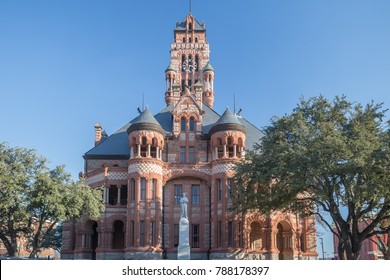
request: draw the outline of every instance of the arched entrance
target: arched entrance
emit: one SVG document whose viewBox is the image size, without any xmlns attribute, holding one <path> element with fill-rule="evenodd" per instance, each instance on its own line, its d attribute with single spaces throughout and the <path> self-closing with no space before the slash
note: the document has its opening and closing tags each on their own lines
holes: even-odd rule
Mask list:
<svg viewBox="0 0 390 280">
<path fill-rule="evenodd" d="M 97 229 L 98 225 L 97 222 L 94 222 L 92 226 L 91 244 L 92 254 L 92 260 L 96 260 L 96 249 L 98 245 L 98 234 Z"/>
<path fill-rule="evenodd" d="M 277 231 L 276 240 L 277 248 L 279 251 L 279 260 L 293 259 L 292 234 L 292 229 L 289 223 L 285 221 L 283 221 L 278 223 L 277 227 Z"/>
<path fill-rule="evenodd" d="M 113 224 L 113 235 L 112 248 L 115 249 L 123 249 L 124 247 L 124 224 L 122 221 L 118 220 L 115 220 Z"/>
<path fill-rule="evenodd" d="M 261 251 L 262 247 L 262 233 L 261 226 L 259 222 L 254 221 L 254 222 L 251 223 L 250 228 L 250 249 L 253 251 Z"/>
</svg>

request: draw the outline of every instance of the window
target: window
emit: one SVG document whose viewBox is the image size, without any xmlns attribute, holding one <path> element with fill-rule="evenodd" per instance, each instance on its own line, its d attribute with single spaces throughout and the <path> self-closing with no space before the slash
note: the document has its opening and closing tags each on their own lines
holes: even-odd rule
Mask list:
<svg viewBox="0 0 390 280">
<path fill-rule="evenodd" d="M 174 224 L 174 247 L 178 247 L 179 241 L 179 224 Z"/>
<path fill-rule="evenodd" d="M 112 205 L 116 205 L 118 201 L 117 202 L 118 198 L 118 190 L 116 185 L 110 185 L 109 190 L 109 204 Z"/>
<path fill-rule="evenodd" d="M 222 181 L 221 179 L 217 179 L 217 183 L 218 197 L 218 201 L 221 201 L 222 199 Z"/>
<path fill-rule="evenodd" d="M 195 122 L 194 117 L 192 117 L 190 118 L 189 127 L 190 132 L 191 131 L 195 131 Z"/>
<path fill-rule="evenodd" d="M 189 23 L 188 28 L 190 30 L 192 30 L 192 23 Z"/>
<path fill-rule="evenodd" d="M 152 141 L 151 151 L 151 155 L 150 156 L 154 158 L 157 158 L 158 157 L 157 152 L 158 140 L 155 138 L 153 138 Z"/>
<path fill-rule="evenodd" d="M 185 86 L 185 82 L 184 78 L 181 82 L 181 89 L 184 90 Z"/>
<path fill-rule="evenodd" d="M 200 203 L 200 185 L 192 185 L 191 187 L 192 197 L 191 201 L 192 205 L 199 205 Z"/>
<path fill-rule="evenodd" d="M 183 43 L 186 43 L 186 39 L 187 38 L 183 37 Z"/>
<path fill-rule="evenodd" d="M 183 117 L 181 119 L 181 132 L 185 132 L 186 130 L 186 119 L 187 118 Z"/>
<path fill-rule="evenodd" d="M 188 79 L 187 84 L 188 82 L 188 87 L 191 88 L 192 84 L 192 80 L 190 79 Z"/>
<path fill-rule="evenodd" d="M 154 242 L 155 244 L 154 239 L 154 221 L 151 221 L 150 224 L 150 245 L 153 246 L 154 246 Z"/>
<path fill-rule="evenodd" d="M 190 36 L 189 41 L 189 43 L 192 43 L 192 38 Z"/>
<path fill-rule="evenodd" d="M 239 247 L 242 248 L 243 246 L 242 230 L 242 222 L 239 222 L 238 225 L 238 237 Z"/>
<path fill-rule="evenodd" d="M 233 247 L 234 246 L 233 241 L 233 223 L 234 222 L 230 221 L 228 223 L 228 245 L 229 247 Z"/>
<path fill-rule="evenodd" d="M 141 185 L 140 196 L 140 200 L 145 200 L 146 198 L 146 180 L 145 178 L 141 178 Z"/>
<path fill-rule="evenodd" d="M 152 180 L 151 193 L 151 199 L 154 200 L 156 199 L 156 194 L 157 184 L 157 180 L 155 179 Z"/>
<path fill-rule="evenodd" d="M 222 140 L 223 139 L 219 138 L 218 137 L 217 142 L 218 158 L 222 158 L 223 156 L 224 151 L 223 148 Z"/>
<path fill-rule="evenodd" d="M 198 41 L 198 37 L 195 37 L 195 43 L 199 42 Z"/>
<path fill-rule="evenodd" d="M 195 66 L 195 71 L 198 72 L 199 66 L 199 58 L 197 54 L 195 57 L 195 62 L 196 68 Z M 196 37 L 195 42 L 198 42 L 198 38 L 197 39 Z M 195 84 L 197 82 L 196 80 Z"/>
<path fill-rule="evenodd" d="M 182 185 L 174 185 L 174 204 L 176 205 L 180 205 L 180 200 L 182 196 Z"/>
<path fill-rule="evenodd" d="M 222 247 L 222 222 L 220 221 L 218 221 L 217 228 L 217 247 Z"/>
<path fill-rule="evenodd" d="M 120 203 L 122 205 L 127 205 L 127 201 L 128 195 L 127 190 L 128 192 L 127 185 L 122 185 L 121 188 Z"/>
<path fill-rule="evenodd" d="M 200 228 L 199 224 L 193 224 L 192 227 L 192 247 L 195 248 L 199 248 L 199 233 L 200 231 L 199 226 Z"/>
<path fill-rule="evenodd" d="M 228 152 L 228 156 L 229 158 L 233 158 L 234 156 L 234 148 L 233 141 L 231 137 L 230 136 L 227 140 Z"/>
<path fill-rule="evenodd" d="M 140 221 L 140 245 L 141 247 L 145 246 L 145 221 Z"/>
<path fill-rule="evenodd" d="M 189 163 L 195 163 L 195 148 L 192 146 L 190 146 L 189 149 Z"/>
<path fill-rule="evenodd" d="M 146 157 L 147 155 L 147 140 L 145 136 L 143 138 L 142 136 L 141 147 L 141 157 Z"/>
<path fill-rule="evenodd" d="M 186 148 L 184 147 L 180 147 L 180 157 L 179 161 L 181 164 L 186 163 Z"/>
<path fill-rule="evenodd" d="M 227 180 L 228 194 L 228 201 L 231 201 L 232 183 L 232 180 L 230 179 Z"/>
</svg>

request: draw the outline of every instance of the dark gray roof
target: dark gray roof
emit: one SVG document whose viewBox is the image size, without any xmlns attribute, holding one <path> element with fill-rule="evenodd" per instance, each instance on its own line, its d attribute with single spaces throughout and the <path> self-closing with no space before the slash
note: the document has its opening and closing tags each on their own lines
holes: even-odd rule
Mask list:
<svg viewBox="0 0 390 280">
<path fill-rule="evenodd" d="M 119 158 L 128 159 L 129 157 L 128 136 L 127 131 L 130 125 L 139 121 L 142 119 L 140 115 L 122 127 L 99 144 L 94 147 L 83 155 L 87 158 Z M 251 149 L 256 141 L 257 143 L 264 135 L 260 130 L 242 117 L 237 117 L 232 114 L 234 118 L 239 120 L 239 121 L 246 129 L 246 145 L 247 149 Z M 207 105 L 203 103 L 203 109 L 205 113 L 202 117 L 203 124 L 202 131 L 202 135 L 208 136 L 210 130 L 222 117 Z M 156 115 L 153 118 L 162 128 L 168 136 L 172 134 L 172 125 L 173 125 L 171 112 L 174 108 L 173 103 Z M 146 117 L 150 121 L 150 116 Z M 232 117 L 228 116 L 228 120 Z"/>
<path fill-rule="evenodd" d="M 146 109 L 137 117 L 130 123 L 135 124 L 146 123 L 160 125 L 158 121 L 155 118 L 148 108 L 147 106 Z"/>
<path fill-rule="evenodd" d="M 195 22 L 195 26 L 194 24 L 193 29 L 196 31 L 204 31 L 205 29 L 206 28 L 202 27 L 200 23 L 194 18 Z M 185 31 L 186 29 L 186 20 L 185 20 L 179 24 L 175 29 L 175 31 Z"/>
<path fill-rule="evenodd" d="M 235 115 L 231 112 L 229 108 L 227 108 L 223 114 L 219 119 L 215 125 L 226 124 L 237 124 L 242 125 L 241 123 Z"/>
</svg>

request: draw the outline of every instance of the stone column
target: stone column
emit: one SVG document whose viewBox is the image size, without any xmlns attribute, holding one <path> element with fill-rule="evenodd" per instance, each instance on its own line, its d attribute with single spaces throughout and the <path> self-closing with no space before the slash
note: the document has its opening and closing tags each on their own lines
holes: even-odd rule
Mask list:
<svg viewBox="0 0 390 280">
<path fill-rule="evenodd" d="M 233 157 L 236 158 L 237 157 L 236 150 L 237 145 L 235 143 L 233 146 Z"/>
<path fill-rule="evenodd" d="M 151 145 L 147 145 L 147 157 L 151 157 Z"/>
<path fill-rule="evenodd" d="M 117 205 L 120 205 L 121 191 L 121 186 L 117 185 L 117 191 L 118 189 L 117 194 Z"/>
<path fill-rule="evenodd" d="M 140 157 L 141 155 L 141 147 L 139 143 L 137 146 L 137 157 Z"/>
</svg>

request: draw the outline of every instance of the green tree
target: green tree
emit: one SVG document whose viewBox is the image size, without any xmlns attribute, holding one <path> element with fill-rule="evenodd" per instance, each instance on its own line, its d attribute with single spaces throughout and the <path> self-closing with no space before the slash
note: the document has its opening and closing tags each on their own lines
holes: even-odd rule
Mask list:
<svg viewBox="0 0 390 280">
<path fill-rule="evenodd" d="M 265 128 L 265 136 L 255 148 L 247 153 L 245 160 L 237 165 L 234 179 L 236 190 L 239 194 L 233 202 L 234 208 L 241 211 L 258 210 L 267 213 L 275 210 L 296 211 L 309 215 L 316 214 L 339 239 L 338 249 L 340 258 L 357 259 L 363 240 L 384 232 L 388 229 L 377 227 L 390 216 L 390 133 L 388 125 L 383 121 L 385 110 L 382 110 L 382 104 L 371 103 L 364 107 L 360 104 L 354 104 L 346 100 L 345 96 L 337 97 L 331 102 L 320 96 L 306 100 L 302 99 L 292 113 L 279 118 L 274 117 L 271 121 L 271 125 Z M 327 214 L 331 217 L 332 223 L 327 222 Z M 362 227 L 362 220 L 369 221 Z"/>
<path fill-rule="evenodd" d="M 17 239 L 22 236 L 27 239 L 31 258 L 36 257 L 43 248 L 55 248 L 59 243 L 56 226 L 64 220 L 76 219 L 86 217 L 97 219 L 104 208 L 101 197 L 101 191 L 97 189 L 92 189 L 83 182 L 72 182 L 70 175 L 66 173 L 62 165 L 52 170 L 47 169 L 45 158 L 37 156 L 33 150 L 22 148 L 12 148 L 3 143 L 0 147 L 0 189 L 1 193 L 0 202 L 0 239 L 4 244 L 10 256 L 15 256 L 17 252 Z"/>
</svg>

